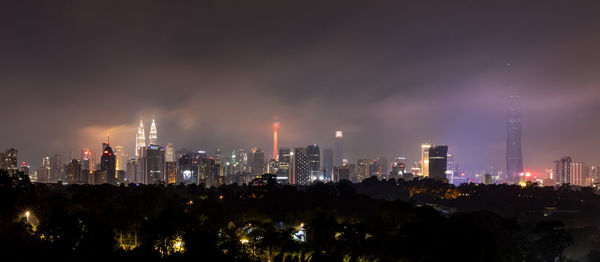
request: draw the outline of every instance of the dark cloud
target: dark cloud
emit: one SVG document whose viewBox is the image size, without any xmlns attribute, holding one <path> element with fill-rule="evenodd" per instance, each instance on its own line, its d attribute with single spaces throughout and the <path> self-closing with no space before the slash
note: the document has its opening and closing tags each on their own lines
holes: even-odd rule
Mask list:
<svg viewBox="0 0 600 262">
<path fill-rule="evenodd" d="M 315 143 L 330 148 L 335 129 L 344 129 L 347 156 L 351 158 L 404 155 L 416 161 L 420 142 L 447 144 L 465 169 L 503 168 L 505 133 L 504 119 L 508 96 L 515 93 L 523 96 L 524 150 L 525 165 L 539 171 L 561 156 L 568 155 L 591 164 L 597 164 L 597 130 L 600 126 L 595 119 L 600 107 L 597 102 L 600 36 L 599 5 L 592 1 L 581 1 L 576 4 L 563 1 L 200 1 L 193 2 L 151 1 L 10 1 L 3 4 L 0 13 L 0 81 L 4 108 L 1 147 L 18 147 L 24 159 L 37 166 L 42 154 L 54 152 L 65 154 L 85 146 L 97 147 L 108 133 L 113 142 L 132 150 L 138 119 L 157 117 L 160 143 L 173 142 L 178 148 L 209 149 L 259 146 L 271 153 L 270 123 L 276 115 L 281 120 L 280 145 L 290 147 Z"/>
</svg>

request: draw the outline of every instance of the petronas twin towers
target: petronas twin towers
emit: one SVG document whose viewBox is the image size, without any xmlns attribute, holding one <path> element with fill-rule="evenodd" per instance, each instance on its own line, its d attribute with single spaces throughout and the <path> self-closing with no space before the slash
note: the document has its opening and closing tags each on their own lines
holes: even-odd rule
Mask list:
<svg viewBox="0 0 600 262">
<path fill-rule="evenodd" d="M 146 145 L 145 131 L 144 129 L 143 120 L 140 120 L 140 123 L 136 137 L 136 157 L 138 157 L 141 149 L 142 149 L 147 146 Z M 150 131 L 148 139 L 148 145 L 158 145 L 157 136 L 157 130 L 155 122 L 155 119 L 152 119 L 152 122 Z"/>
</svg>

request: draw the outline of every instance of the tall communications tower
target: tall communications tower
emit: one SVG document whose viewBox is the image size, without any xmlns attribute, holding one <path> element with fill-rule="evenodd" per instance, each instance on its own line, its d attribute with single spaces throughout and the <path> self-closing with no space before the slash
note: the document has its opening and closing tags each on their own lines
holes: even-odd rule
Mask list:
<svg viewBox="0 0 600 262">
<path fill-rule="evenodd" d="M 523 171 L 522 148 L 522 133 L 521 112 L 519 106 L 519 96 L 510 96 L 509 107 L 507 114 L 507 120 L 506 124 L 507 132 L 506 157 L 507 171 L 507 180 L 511 183 L 517 183 L 520 175 Z"/>
<path fill-rule="evenodd" d="M 280 124 L 280 122 L 274 122 L 273 125 L 273 137 L 274 141 L 273 146 L 273 159 L 277 161 L 278 159 L 278 131 Z"/>
</svg>

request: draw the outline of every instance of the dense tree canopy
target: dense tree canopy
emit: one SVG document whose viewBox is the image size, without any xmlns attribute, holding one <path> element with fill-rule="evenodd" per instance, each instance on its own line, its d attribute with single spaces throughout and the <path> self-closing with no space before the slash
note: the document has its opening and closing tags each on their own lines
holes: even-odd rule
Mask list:
<svg viewBox="0 0 600 262">
<path fill-rule="evenodd" d="M 468 185 L 457 187 L 428 180 L 404 181 L 368 179 L 357 185 L 347 181 L 303 187 L 283 186 L 270 183 L 256 186 L 230 185 L 207 189 L 203 186 L 164 185 L 82 185 L 32 184 L 23 174 L 11 175 L 1 171 L 0 179 L 0 256 L 6 261 L 56 258 L 85 259 L 123 259 L 211 261 L 530 261 L 546 261 L 565 260 L 564 250 L 578 243 L 568 232 L 569 228 L 593 226 L 600 200 L 593 191 L 500 185 Z M 591 252 L 589 258 L 598 257 L 598 252 Z M 596 246 L 587 246 L 584 250 L 594 250 Z M 573 220 L 568 214 L 577 214 Z"/>
</svg>

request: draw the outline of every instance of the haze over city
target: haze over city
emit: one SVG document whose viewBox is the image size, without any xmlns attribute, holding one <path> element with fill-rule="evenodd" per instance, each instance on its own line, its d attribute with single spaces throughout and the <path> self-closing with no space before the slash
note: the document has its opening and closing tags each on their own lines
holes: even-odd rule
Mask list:
<svg viewBox="0 0 600 262">
<path fill-rule="evenodd" d="M 122 145 L 129 154 L 134 153 L 136 128 L 142 117 L 148 124 L 152 117 L 157 118 L 160 144 L 173 143 L 175 147 L 212 152 L 218 147 L 229 153 L 234 148 L 260 147 L 271 155 L 271 123 L 276 116 L 281 123 L 278 145 L 288 147 L 313 143 L 331 148 L 335 130 L 344 130 L 346 159 L 405 156 L 411 161 L 418 161 L 420 143 L 447 144 L 464 170 L 505 169 L 507 99 L 512 95 L 521 95 L 523 132 L 523 159 L 525 168 L 540 173 L 563 155 L 595 165 L 598 161 L 597 114 L 600 110 L 597 48 L 600 44 L 599 27 L 599 5 L 593 2 L 577 5 L 559 1 L 532 2 L 504 1 L 493 3 L 462 1 L 367 2 L 361 1 L 278 1 L 174 3 L 140 1 L 70 2 L 67 6 L 44 2 L 11 1 L 3 5 L 0 15 L 0 72 L 5 111 L 0 148 L 18 147 L 20 158 L 37 168 L 43 154 L 78 154 L 82 147 L 99 147 L 109 134 L 112 144 Z"/>
</svg>

